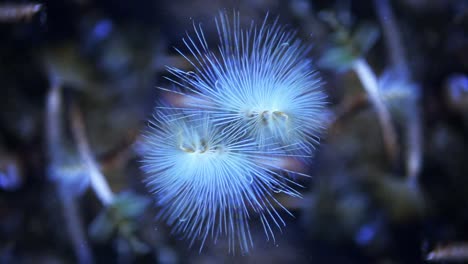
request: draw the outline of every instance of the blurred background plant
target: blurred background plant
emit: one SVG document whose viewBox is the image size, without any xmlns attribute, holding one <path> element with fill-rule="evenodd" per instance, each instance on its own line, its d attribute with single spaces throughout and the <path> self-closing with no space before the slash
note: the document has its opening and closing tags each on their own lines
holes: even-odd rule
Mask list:
<svg viewBox="0 0 468 264">
<path fill-rule="evenodd" d="M 14 0 L 0 3 L 0 80 L 2 95 L 0 99 L 0 263 L 203 263 L 207 262 L 330 263 L 417 263 L 425 261 L 467 261 L 468 183 L 468 3 L 463 0 L 409 0 L 383 1 L 333 0 L 249 0 L 97 1 L 83 0 L 28 2 Z M 311 163 L 312 180 L 303 180 L 305 199 L 289 199 L 278 194 L 278 199 L 297 215 L 296 219 L 287 219 L 287 227 L 274 243 L 258 243 L 248 256 L 226 255 L 228 243 L 222 240 L 205 248 L 202 253 L 187 249 L 187 244 L 170 235 L 168 227 L 154 220 L 156 213 L 143 183 L 136 144 L 160 92 L 154 87 L 171 85 L 164 79 L 166 65 L 191 70 L 172 47 L 183 47 L 181 39 L 194 21 L 202 23 L 208 42 L 215 42 L 217 37 L 213 17 L 223 8 L 239 10 L 242 23 L 248 25 L 252 19 L 261 22 L 267 11 L 298 31 L 302 39 L 314 47 L 311 56 L 321 72 L 330 104 L 328 132 Z M 257 219 L 252 219 L 253 235 L 262 241 L 264 235 Z"/>
</svg>

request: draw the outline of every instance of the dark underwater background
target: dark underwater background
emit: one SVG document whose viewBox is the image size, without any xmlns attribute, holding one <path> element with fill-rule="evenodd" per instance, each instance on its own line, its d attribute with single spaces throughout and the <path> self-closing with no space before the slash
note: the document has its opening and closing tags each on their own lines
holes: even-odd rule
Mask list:
<svg viewBox="0 0 468 264">
<path fill-rule="evenodd" d="M 170 0 L 103 0 L 11 1 L 0 1 L 0 263 L 334 263 L 468 263 L 468 2 L 463 0 L 396 0 L 392 1 L 314 0 Z M 160 94 L 156 87 L 168 87 L 166 65 L 190 70 L 191 66 L 173 48 L 184 50 L 182 38 L 193 29 L 193 23 L 201 24 L 208 42 L 215 45 L 218 39 L 214 19 L 219 11 L 238 10 L 242 26 L 248 27 L 253 20 L 260 24 L 267 15 L 297 32 L 297 36 L 312 47 L 310 55 L 322 80 L 328 103 L 326 128 L 308 167 L 309 178 L 298 178 L 304 199 L 277 197 L 295 216 L 283 215 L 287 225 L 276 236 L 276 241 L 267 241 L 259 220 L 254 217 L 250 220 L 255 246 L 248 254 L 229 253 L 226 241 L 208 241 L 201 252 L 197 243 L 191 249 L 188 242 L 171 234 L 171 228 L 156 218 L 158 210 L 155 199 L 145 186 L 140 160 L 138 144 Z M 395 94 L 386 94 L 396 141 L 392 147 L 386 144 L 373 102 L 353 69 L 355 60 L 364 60 L 378 77 L 384 76 L 402 81 Z M 115 197 L 111 203 L 95 194 L 89 183 L 90 163 L 100 171 Z"/>
</svg>

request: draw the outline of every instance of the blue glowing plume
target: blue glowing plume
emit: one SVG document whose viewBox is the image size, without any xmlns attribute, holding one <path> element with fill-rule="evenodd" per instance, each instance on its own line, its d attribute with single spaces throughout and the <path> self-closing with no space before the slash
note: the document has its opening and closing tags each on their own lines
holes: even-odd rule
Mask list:
<svg viewBox="0 0 468 264">
<path fill-rule="evenodd" d="M 161 207 L 160 217 L 173 227 L 173 232 L 181 235 L 192 243 L 196 240 L 202 240 L 200 250 L 209 236 L 215 240 L 222 235 L 227 235 L 231 251 L 239 245 L 241 252 L 247 252 L 253 245 L 248 221 L 249 213 L 255 212 L 259 216 L 267 237 L 275 238 L 271 226 L 280 228 L 285 224 L 275 208 L 282 208 L 287 212 L 272 195 L 276 193 L 283 193 L 291 196 L 300 197 L 299 193 L 286 184 L 292 181 L 279 172 L 285 170 L 292 161 L 287 157 L 281 156 L 281 152 L 269 152 L 259 151 L 253 141 L 240 134 L 223 134 L 207 116 L 176 114 L 161 110 L 156 112 L 151 128 L 145 136 L 146 150 L 143 169 L 149 174 L 148 184 L 156 195 L 158 203 Z"/>
<path fill-rule="evenodd" d="M 195 25 L 195 35 L 183 40 L 190 53 L 182 56 L 192 65 L 194 70 L 188 72 L 175 68 L 168 68 L 172 75 L 169 79 L 181 90 L 167 90 L 166 98 L 171 105 L 157 107 L 152 124 L 145 137 L 144 169 L 148 175 L 147 182 L 154 193 L 161 210 L 159 216 L 173 228 L 173 232 L 190 241 L 191 246 L 197 240 L 201 241 L 200 251 L 208 238 L 215 240 L 221 237 L 227 237 L 231 252 L 238 247 L 242 253 L 248 252 L 253 245 L 248 219 L 254 216 L 259 218 L 268 239 L 274 239 L 274 229 L 281 229 L 285 224 L 276 208 L 289 212 L 273 197 L 277 192 L 298 198 L 300 194 L 291 185 L 299 186 L 290 175 L 301 175 L 302 165 L 298 158 L 311 154 L 323 121 L 324 95 L 320 89 L 320 82 L 314 73 L 310 60 L 306 56 L 309 49 L 295 38 L 295 34 L 274 23 L 268 24 L 267 19 L 258 27 L 253 24 L 247 29 L 241 29 L 238 14 L 234 14 L 232 20 L 223 12 L 216 21 L 220 42 L 217 50 L 210 50 L 201 27 Z"/>
<path fill-rule="evenodd" d="M 216 125 L 226 125 L 226 129 L 245 130 L 254 138 L 260 147 L 270 146 L 274 143 L 278 146 L 287 149 L 301 150 L 301 153 L 311 153 L 323 123 L 324 94 L 320 88 L 320 81 L 314 72 L 311 62 L 306 56 L 310 48 L 295 38 L 295 34 L 278 25 L 277 20 L 272 24 L 267 24 L 267 17 L 259 28 L 253 24 L 247 29 L 241 29 L 238 14 L 234 15 L 231 23 L 226 13 L 221 13 L 216 21 L 219 37 L 219 47 L 211 51 L 200 26 L 195 28 L 195 37 L 189 37 L 183 40 L 190 53 L 186 55 L 179 51 L 195 69 L 188 72 L 175 68 L 168 68 L 173 76 L 168 79 L 189 91 L 178 98 L 176 105 L 188 111 L 197 111 L 202 110 L 211 114 Z"/>
</svg>

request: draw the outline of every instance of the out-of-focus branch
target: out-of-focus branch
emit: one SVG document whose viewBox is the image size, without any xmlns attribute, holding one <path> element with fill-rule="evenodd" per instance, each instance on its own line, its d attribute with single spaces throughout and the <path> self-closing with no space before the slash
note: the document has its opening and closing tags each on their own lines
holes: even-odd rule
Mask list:
<svg viewBox="0 0 468 264">
<path fill-rule="evenodd" d="M 395 128 L 393 126 L 390 114 L 386 106 L 379 95 L 379 89 L 376 75 L 374 73 L 368 63 L 362 58 L 356 60 L 353 64 L 353 69 L 356 73 L 368 95 L 371 102 L 377 114 L 378 118 L 382 131 L 383 139 L 386 151 L 392 163 L 396 161 L 398 152 L 398 145 Z"/>
<path fill-rule="evenodd" d="M 363 108 L 367 107 L 369 102 L 367 93 L 362 93 L 348 98 L 344 100 L 337 106 L 335 110 L 334 109 L 335 114 L 333 118 L 330 122 L 331 126 L 334 126 L 341 121 L 351 116 L 356 112 L 362 109 Z"/>
<path fill-rule="evenodd" d="M 387 46 L 396 75 L 403 80 L 403 82 L 410 84 L 412 81 L 410 72 L 401 39 L 401 35 L 389 1 L 387 0 L 374 0 L 375 7 L 383 30 Z M 416 182 L 422 165 L 422 127 L 421 112 L 417 98 L 415 102 L 408 106 L 409 109 L 406 118 L 406 159 L 406 174 L 409 181 Z M 417 89 L 416 85 L 407 85 L 408 89 Z M 417 91 L 410 91 L 409 94 L 419 93 Z"/>
<path fill-rule="evenodd" d="M 83 229 L 83 225 L 77 204 L 76 198 L 72 195 L 70 195 L 70 191 L 62 186 L 58 186 L 58 191 L 61 202 L 62 207 L 64 214 L 64 218 L 70 238 L 74 247 L 75 254 L 77 255 L 78 262 L 84 264 L 89 264 L 94 262 L 91 252 L 88 246 L 87 240 Z"/>
<path fill-rule="evenodd" d="M 381 24 L 382 24 L 383 30 L 384 35 L 387 47 L 389 51 L 391 60 L 395 68 L 403 78 L 408 78 L 409 74 L 409 70 L 403 48 L 401 44 L 401 39 L 399 30 L 389 2 L 388 0 L 374 0 L 375 7 Z"/>
<path fill-rule="evenodd" d="M 57 160 L 57 155 L 60 155 L 61 151 L 62 140 L 61 135 L 61 111 L 62 105 L 61 86 L 58 80 L 54 80 L 47 96 L 46 115 L 46 138 L 50 160 L 53 162 Z"/>
<path fill-rule="evenodd" d="M 416 182 L 421 169 L 422 163 L 422 123 L 420 115 L 420 109 L 415 104 L 414 110 L 409 113 L 408 114 L 406 144 L 407 144 L 406 157 L 406 169 L 407 179 L 411 182 Z"/>
<path fill-rule="evenodd" d="M 61 161 L 60 157 L 63 153 L 62 146 L 63 142 L 61 121 L 62 115 L 62 107 L 61 84 L 56 80 L 52 80 L 52 84 L 47 96 L 46 109 L 46 124 L 45 131 L 48 150 L 49 162 L 49 175 L 54 181 L 62 207 L 66 228 L 72 242 L 75 253 L 79 263 L 93 263 L 93 258 L 84 233 L 83 226 L 75 197 L 68 189 L 69 185 L 65 184 L 63 179 L 64 175 L 58 175 L 57 169 L 60 165 Z"/>
<path fill-rule="evenodd" d="M 455 243 L 444 246 L 438 246 L 433 250 L 426 255 L 426 260 L 433 262 L 455 262 L 460 263 L 468 261 L 468 243 Z"/>
<path fill-rule="evenodd" d="M 31 20 L 33 16 L 39 12 L 43 9 L 43 5 L 38 3 L 17 4 L 9 3 L 0 4 L 0 22 L 6 23 L 10 23 Z"/>
<path fill-rule="evenodd" d="M 87 137 L 86 137 L 84 124 L 81 112 L 75 103 L 71 106 L 70 116 L 72 128 L 72 132 L 77 145 L 80 156 L 88 168 L 90 180 L 91 185 L 94 191 L 102 203 L 106 206 L 112 203 L 114 196 L 104 176 L 101 172 L 98 165 L 93 156 L 88 143 Z"/>
</svg>

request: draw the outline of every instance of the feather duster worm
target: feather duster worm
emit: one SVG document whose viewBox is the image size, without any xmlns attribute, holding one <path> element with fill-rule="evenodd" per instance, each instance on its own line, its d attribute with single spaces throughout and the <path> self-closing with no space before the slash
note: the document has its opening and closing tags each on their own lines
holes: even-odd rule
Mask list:
<svg viewBox="0 0 468 264">
<path fill-rule="evenodd" d="M 300 193 L 290 186 L 299 186 L 290 175 L 302 175 L 302 164 L 299 159 L 311 154 L 321 128 L 325 96 L 320 88 L 320 83 L 306 55 L 309 49 L 295 38 L 295 34 L 280 27 L 276 21 L 272 24 L 267 24 L 267 17 L 259 28 L 253 24 L 247 29 L 241 29 L 239 15 L 235 13 L 231 21 L 226 13 L 221 13 L 216 22 L 220 42 L 216 53 L 210 49 L 201 27 L 195 27 L 195 36 L 183 39 L 190 55 L 181 54 L 195 69 L 189 72 L 169 67 L 170 79 L 180 90 L 170 90 L 166 97 L 170 104 L 157 107 L 152 124 L 145 137 L 144 169 L 148 175 L 147 184 L 156 195 L 157 202 L 161 209 L 159 217 L 173 227 L 173 232 L 190 241 L 191 246 L 197 240 L 201 240 L 200 251 L 209 237 L 215 241 L 222 236 L 227 236 L 231 252 L 238 248 L 243 253 L 248 252 L 253 245 L 249 222 L 252 215 L 258 216 L 268 239 L 274 239 L 274 228 L 281 229 L 285 224 L 277 208 L 290 214 L 273 195 L 280 192 L 293 197 L 301 197 Z"/>
<path fill-rule="evenodd" d="M 304 154 L 311 154 L 322 128 L 325 96 L 320 87 L 321 82 L 317 76 L 307 55 L 310 48 L 295 37 L 295 33 L 280 26 L 275 20 L 273 24 L 267 24 L 267 17 L 259 28 L 253 24 L 247 29 L 241 29 L 238 13 L 234 15 L 231 23 L 226 13 L 221 13 L 216 21 L 219 37 L 219 47 L 212 52 L 200 27 L 195 27 L 195 37 L 188 37 L 183 40 L 190 54 L 179 52 L 195 69 L 188 72 L 175 68 L 168 67 L 172 77 L 167 78 L 190 92 L 182 95 L 177 104 L 186 111 L 197 111 L 202 110 L 211 114 L 214 122 L 231 130 L 246 130 L 250 136 L 254 138 L 261 148 L 274 146 L 289 149 L 300 150 Z"/>
</svg>

